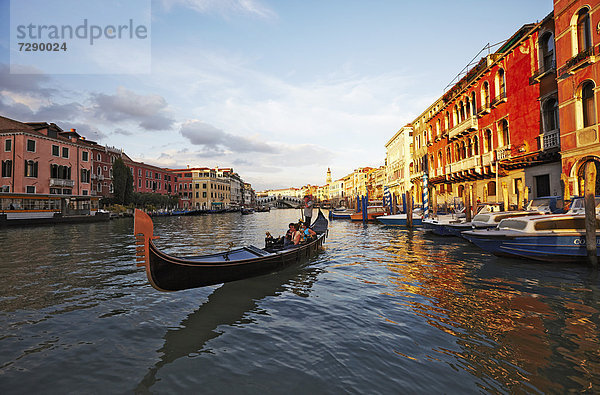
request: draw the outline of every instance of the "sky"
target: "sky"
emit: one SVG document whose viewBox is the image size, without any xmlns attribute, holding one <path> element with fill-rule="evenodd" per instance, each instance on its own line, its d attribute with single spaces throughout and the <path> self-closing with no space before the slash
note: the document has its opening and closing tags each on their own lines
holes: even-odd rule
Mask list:
<svg viewBox="0 0 600 395">
<path fill-rule="evenodd" d="M 74 128 L 89 140 L 123 149 L 132 159 L 162 167 L 231 167 L 256 190 L 323 185 L 328 167 L 336 180 L 360 167 L 384 165 L 386 144 L 400 128 L 421 114 L 486 44 L 494 44 L 507 39 L 524 24 L 538 22 L 552 11 L 552 0 L 433 0 L 426 2 L 398 0 L 353 1 L 349 0 L 151 0 L 82 2 L 76 10 L 68 0 L 51 1 L 51 10 L 43 9 L 41 0 L 0 0 L 0 115 L 24 122 L 53 122 L 65 129 Z M 80 40 L 63 53 L 38 53 L 31 59 L 15 48 L 17 30 L 12 25 L 26 18 L 48 24 L 80 23 L 84 17 L 100 26 L 131 19 L 148 26 L 146 38 L 137 40 L 98 40 L 93 46 Z"/>
</svg>

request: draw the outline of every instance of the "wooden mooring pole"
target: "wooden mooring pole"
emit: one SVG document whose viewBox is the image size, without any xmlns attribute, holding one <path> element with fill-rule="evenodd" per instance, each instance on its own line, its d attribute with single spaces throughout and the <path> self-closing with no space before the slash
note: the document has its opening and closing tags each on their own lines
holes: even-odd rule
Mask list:
<svg viewBox="0 0 600 395">
<path fill-rule="evenodd" d="M 406 198 L 407 202 L 406 206 L 407 208 L 406 213 L 407 217 L 406 219 L 408 228 L 412 228 L 413 223 L 412 219 L 413 211 L 413 204 L 412 191 L 407 191 Z"/>
<path fill-rule="evenodd" d="M 471 213 L 472 215 L 470 197 L 469 187 L 470 186 L 466 185 L 463 191 L 463 199 L 465 207 L 465 211 L 466 219 L 467 222 L 471 222 L 472 218 Z"/>
<path fill-rule="evenodd" d="M 595 267 L 597 266 L 598 262 L 597 250 L 596 229 L 597 228 L 595 208 L 595 189 L 597 173 L 595 163 L 590 161 L 586 166 L 585 173 L 584 193 L 586 238 L 586 246 L 588 262 Z"/>
</svg>

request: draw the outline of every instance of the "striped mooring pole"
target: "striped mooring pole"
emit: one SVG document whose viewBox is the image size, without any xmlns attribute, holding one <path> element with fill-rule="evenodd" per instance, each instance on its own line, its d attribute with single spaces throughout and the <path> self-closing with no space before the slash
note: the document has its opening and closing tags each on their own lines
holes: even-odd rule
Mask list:
<svg viewBox="0 0 600 395">
<path fill-rule="evenodd" d="M 428 183 L 428 179 L 427 174 L 423 174 L 423 204 L 424 218 L 428 218 L 429 216 L 429 201 L 428 203 L 429 198 Z"/>
</svg>

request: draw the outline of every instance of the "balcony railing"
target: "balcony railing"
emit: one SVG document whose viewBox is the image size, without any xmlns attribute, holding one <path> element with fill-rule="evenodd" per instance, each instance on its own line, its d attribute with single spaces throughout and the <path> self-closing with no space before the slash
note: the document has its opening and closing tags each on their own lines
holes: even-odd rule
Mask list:
<svg viewBox="0 0 600 395">
<path fill-rule="evenodd" d="M 481 165 L 481 161 L 479 156 L 474 156 L 472 157 L 466 158 L 452 164 L 451 168 L 453 172 L 464 171 L 475 168 L 476 167 Z"/>
<path fill-rule="evenodd" d="M 492 100 L 491 105 L 493 107 L 494 107 L 503 102 L 506 102 L 507 98 L 506 93 L 504 90 L 503 92 L 501 92 Z"/>
<path fill-rule="evenodd" d="M 490 112 L 490 104 L 488 103 L 483 103 L 483 104 L 479 106 L 477 110 L 477 114 L 480 115 L 480 116 Z"/>
<path fill-rule="evenodd" d="M 50 178 L 50 187 L 74 187 L 75 183 L 73 180 L 62 179 Z"/>
<path fill-rule="evenodd" d="M 470 131 L 471 130 L 476 130 L 478 126 L 477 119 L 474 115 L 468 117 L 456 126 L 449 130 L 449 137 L 451 140 L 457 138 L 461 135 Z"/>
<path fill-rule="evenodd" d="M 511 146 L 509 145 L 507 146 L 505 146 L 498 149 L 497 150 L 496 157 L 497 155 L 497 160 L 501 160 L 510 158 L 512 156 L 511 153 Z"/>
<path fill-rule="evenodd" d="M 593 63 L 595 60 L 594 53 L 595 53 L 593 45 L 592 47 L 582 51 L 573 57 L 568 60 L 563 67 L 558 70 L 558 76 L 561 76 L 565 74 L 571 74 L 578 68 L 588 63 Z"/>
<path fill-rule="evenodd" d="M 493 164 L 494 156 L 494 152 L 492 151 L 485 153 L 482 154 L 482 165 L 484 166 L 488 166 Z"/>
<path fill-rule="evenodd" d="M 530 84 L 533 84 L 535 82 L 539 82 L 541 78 L 550 73 L 556 70 L 556 63 L 555 59 L 550 60 L 552 61 L 546 62 L 548 64 L 543 64 L 539 69 L 535 71 L 530 79 Z"/>
<path fill-rule="evenodd" d="M 559 148 L 560 146 L 560 131 L 558 130 L 553 130 L 542 135 L 543 146 L 543 150 L 546 150 L 554 148 Z"/>
<path fill-rule="evenodd" d="M 100 174 L 92 174 L 91 177 L 92 179 L 101 181 L 105 179 L 104 175 Z"/>
</svg>

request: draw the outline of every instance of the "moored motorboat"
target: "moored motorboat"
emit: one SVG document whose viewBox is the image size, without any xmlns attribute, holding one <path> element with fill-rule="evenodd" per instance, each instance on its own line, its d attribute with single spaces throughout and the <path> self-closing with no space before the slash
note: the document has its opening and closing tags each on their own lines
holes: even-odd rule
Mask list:
<svg viewBox="0 0 600 395">
<path fill-rule="evenodd" d="M 354 210 L 347 209 L 343 208 L 345 209 L 336 209 L 329 212 L 329 217 L 332 219 L 351 219 L 351 215 L 356 213 L 355 212 Z"/>
<path fill-rule="evenodd" d="M 366 220 L 369 221 L 374 221 L 376 218 L 385 214 L 385 208 L 382 206 L 377 205 L 379 206 L 368 206 L 366 212 L 367 216 Z M 362 221 L 363 219 L 363 212 L 356 212 L 358 213 L 351 214 L 350 219 L 353 221 Z"/>
<path fill-rule="evenodd" d="M 422 220 L 422 225 L 424 230 L 440 236 L 460 236 L 458 229 L 466 230 L 471 229 L 470 223 L 466 224 L 463 218 L 457 218 L 454 214 L 449 214 L 430 218 L 426 218 Z"/>
<path fill-rule="evenodd" d="M 559 215 L 538 215 L 507 218 L 500 221 L 496 229 L 479 229 L 462 232 L 463 237 L 481 248 L 495 255 L 530 259 L 551 262 L 583 262 L 587 254 L 586 247 L 585 215 L 557 214 Z M 596 237 L 597 253 L 600 257 L 600 221 L 597 216 L 597 224 Z"/>
<path fill-rule="evenodd" d="M 466 230 L 469 230 L 473 228 L 472 222 L 466 222 L 466 214 L 463 208 L 459 213 L 443 215 L 438 216 L 434 218 L 423 219 L 423 226 L 425 230 L 441 236 L 454 236 L 461 237 L 461 233 Z M 482 203 L 478 205 L 478 214 L 484 214 L 494 212 L 499 212 L 501 209 L 501 205 L 497 203 Z"/>
<path fill-rule="evenodd" d="M 252 245 L 212 254 L 200 256 L 172 256 L 161 251 L 154 243 L 153 224 L 151 218 L 142 211 L 135 209 L 134 231 L 137 246 L 138 266 L 144 266 L 148 280 L 153 287 L 161 291 L 175 291 L 217 284 L 244 279 L 274 272 L 301 261 L 317 253 L 324 241 L 328 230 L 328 221 L 319 209 L 318 216 L 310 227 L 318 234 L 315 238 L 305 243 L 286 249 L 275 247 L 261 249 Z"/>
</svg>

